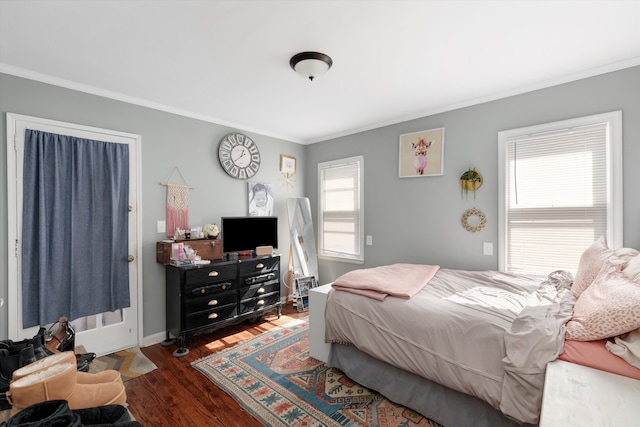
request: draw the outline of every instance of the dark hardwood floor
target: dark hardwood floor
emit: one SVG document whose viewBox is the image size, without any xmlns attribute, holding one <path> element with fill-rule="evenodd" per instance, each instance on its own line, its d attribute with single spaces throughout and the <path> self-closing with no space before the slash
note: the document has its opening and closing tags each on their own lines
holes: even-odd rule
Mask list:
<svg viewBox="0 0 640 427">
<path fill-rule="evenodd" d="M 293 319 L 307 316 L 308 312 L 299 313 L 290 303 L 283 307 L 282 315 L 279 320 L 275 312 L 266 314 L 262 319 L 252 323 L 246 322 L 220 329 L 216 331 L 187 338 L 185 347 L 189 348 L 189 354 L 179 358 L 173 356 L 176 345 L 166 347 L 160 344 L 142 348 L 142 352 L 154 362 L 159 369 L 125 382 L 129 410 L 138 421 L 147 427 L 166 426 L 181 426 L 240 427 L 263 426 L 261 422 L 240 407 L 232 397 L 228 395 L 202 374 L 191 366 L 192 362 L 234 345 L 241 341 L 252 337 L 286 323 Z"/>
</svg>

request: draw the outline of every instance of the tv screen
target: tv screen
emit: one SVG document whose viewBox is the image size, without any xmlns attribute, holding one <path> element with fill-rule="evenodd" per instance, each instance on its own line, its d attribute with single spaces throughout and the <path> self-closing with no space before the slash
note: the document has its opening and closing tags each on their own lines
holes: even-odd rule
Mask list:
<svg viewBox="0 0 640 427">
<path fill-rule="evenodd" d="M 278 247 L 278 217 L 223 217 L 221 230 L 224 252 L 254 251 L 257 246 L 272 246 L 274 249 Z"/>
</svg>

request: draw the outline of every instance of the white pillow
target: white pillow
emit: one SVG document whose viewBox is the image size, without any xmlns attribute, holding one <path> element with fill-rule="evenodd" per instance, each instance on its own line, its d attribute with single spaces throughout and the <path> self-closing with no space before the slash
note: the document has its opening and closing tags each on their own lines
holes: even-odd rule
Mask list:
<svg viewBox="0 0 640 427">
<path fill-rule="evenodd" d="M 626 276 L 635 282 L 640 284 L 640 254 L 627 262 L 626 266 L 624 267 L 623 272 Z"/>
<path fill-rule="evenodd" d="M 639 255 L 640 253 L 640 252 L 632 248 L 620 248 L 613 251 L 614 255 L 623 260 L 625 265 L 633 258 Z"/>
</svg>

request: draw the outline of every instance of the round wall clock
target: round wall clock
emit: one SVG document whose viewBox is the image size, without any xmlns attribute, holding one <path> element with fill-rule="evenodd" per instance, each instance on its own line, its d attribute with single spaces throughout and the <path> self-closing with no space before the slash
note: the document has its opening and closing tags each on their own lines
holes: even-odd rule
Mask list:
<svg viewBox="0 0 640 427">
<path fill-rule="evenodd" d="M 218 148 L 218 157 L 221 165 L 227 174 L 236 179 L 247 179 L 253 177 L 257 172 L 260 166 L 261 160 L 259 150 L 256 144 L 250 138 L 243 134 L 239 133 L 232 133 L 225 136 L 221 141 Z"/>
</svg>

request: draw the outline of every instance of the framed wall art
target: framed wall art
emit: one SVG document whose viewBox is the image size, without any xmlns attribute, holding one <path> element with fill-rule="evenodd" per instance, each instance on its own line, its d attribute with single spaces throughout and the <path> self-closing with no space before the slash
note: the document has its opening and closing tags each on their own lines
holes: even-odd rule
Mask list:
<svg viewBox="0 0 640 427">
<path fill-rule="evenodd" d="M 255 182 L 248 182 L 248 194 L 249 216 L 274 216 L 274 194 L 272 184 Z"/>
<path fill-rule="evenodd" d="M 280 172 L 284 174 L 295 174 L 296 172 L 296 158 L 291 156 L 281 155 L 280 158 Z"/>
<path fill-rule="evenodd" d="M 444 174 L 444 127 L 434 129 L 405 134 L 401 134 L 399 138 L 399 177 L 404 178 L 433 176 L 440 176 Z"/>
</svg>

